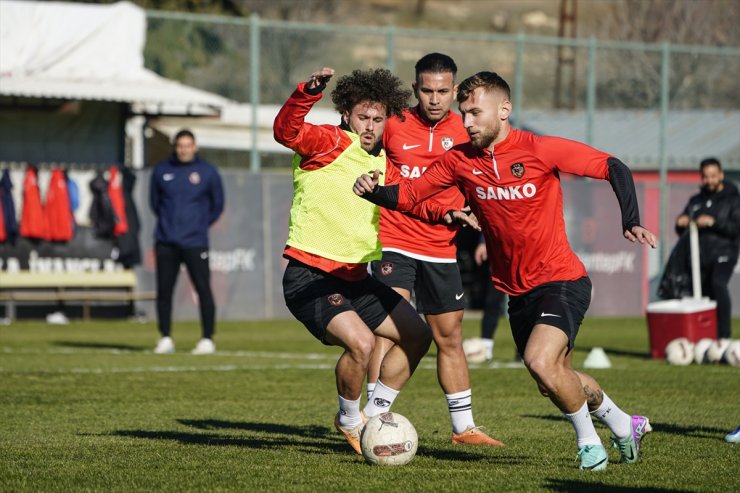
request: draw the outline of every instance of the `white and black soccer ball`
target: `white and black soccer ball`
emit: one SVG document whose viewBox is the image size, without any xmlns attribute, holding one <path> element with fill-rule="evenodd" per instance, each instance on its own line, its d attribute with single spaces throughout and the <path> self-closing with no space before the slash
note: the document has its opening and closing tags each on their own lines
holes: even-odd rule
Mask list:
<svg viewBox="0 0 740 493">
<path fill-rule="evenodd" d="M 463 340 L 463 349 L 466 359 L 470 363 L 482 363 L 486 361 L 486 348 L 483 342 L 482 338 L 472 338 Z"/>
<path fill-rule="evenodd" d="M 706 359 L 708 363 L 718 363 L 722 362 L 723 355 L 729 346 L 731 341 L 730 339 L 720 339 L 713 341 L 706 353 Z"/>
<path fill-rule="evenodd" d="M 392 465 L 396 466 L 406 464 L 414 458 L 418 445 L 418 436 L 414 427 L 408 419 L 398 413 L 386 412 L 370 418 L 364 427 L 361 436 L 361 447 L 363 456 L 368 463 L 379 465 Z"/>
<path fill-rule="evenodd" d="M 697 364 L 703 364 L 708 362 L 707 353 L 714 340 L 709 338 L 702 338 L 694 344 L 694 362 Z"/>
<path fill-rule="evenodd" d="M 666 360 L 673 365 L 686 366 L 692 363 L 694 359 L 693 343 L 686 338 L 682 337 L 673 340 L 668 343 L 665 349 Z"/>
<path fill-rule="evenodd" d="M 722 361 L 723 361 L 733 366 L 740 366 L 740 340 L 732 340 L 729 344 L 723 355 Z"/>
</svg>

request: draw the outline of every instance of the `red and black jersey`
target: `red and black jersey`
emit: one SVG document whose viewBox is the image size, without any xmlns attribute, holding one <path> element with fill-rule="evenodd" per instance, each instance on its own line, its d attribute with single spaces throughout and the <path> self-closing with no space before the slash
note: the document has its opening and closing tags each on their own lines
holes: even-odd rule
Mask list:
<svg viewBox="0 0 740 493">
<path fill-rule="evenodd" d="M 274 122 L 273 127 L 275 140 L 296 152 L 302 158 L 299 165 L 301 169 L 310 171 L 331 165 L 353 142 L 341 127 L 333 125 L 315 125 L 305 122 L 305 118 L 314 104 L 321 100 L 322 94 L 311 95 L 305 89 L 305 83 L 300 83 L 296 89 L 280 110 Z M 297 249 L 288 245 L 284 251 L 284 255 L 346 280 L 355 281 L 367 276 L 367 264 L 350 264 L 339 262 Z M 411 212 L 417 217 L 434 222 L 439 222 L 448 210 L 439 207 L 432 200 L 411 208 Z M 385 181 L 395 183 L 400 181 L 393 166 L 387 165 Z"/>
<path fill-rule="evenodd" d="M 395 116 L 387 121 L 383 137 L 383 146 L 392 165 L 402 179 L 414 180 L 420 178 L 430 165 L 443 154 L 456 145 L 470 141 L 459 114 L 451 112 L 443 119 L 432 125 L 418 113 L 418 107 L 413 107 L 404 111 L 405 122 Z M 457 228 L 441 224 L 432 224 L 420 221 L 400 212 L 383 208 L 381 211 L 379 235 L 384 251 L 395 251 L 421 260 L 455 262 L 456 257 L 455 239 Z M 456 188 L 451 188 L 434 196 L 433 200 L 446 210 L 460 210 L 464 205 L 465 199 Z M 388 179 L 385 184 L 392 184 Z"/>
<path fill-rule="evenodd" d="M 554 281 L 574 280 L 586 275 L 585 267 L 572 250 L 567 239 L 563 213 L 563 202 L 559 173 L 563 172 L 605 180 L 609 178 L 608 154 L 578 142 L 556 137 L 539 136 L 529 132 L 512 129 L 506 138 L 491 150 L 480 150 L 468 143 L 453 148 L 432 165 L 421 178 L 411 183 L 402 183 L 399 188 L 398 209 L 404 210 L 446 188 L 454 185 L 462 192 L 481 225 L 488 251 L 492 279 L 497 288 L 511 295 L 520 295 L 544 283 Z"/>
</svg>

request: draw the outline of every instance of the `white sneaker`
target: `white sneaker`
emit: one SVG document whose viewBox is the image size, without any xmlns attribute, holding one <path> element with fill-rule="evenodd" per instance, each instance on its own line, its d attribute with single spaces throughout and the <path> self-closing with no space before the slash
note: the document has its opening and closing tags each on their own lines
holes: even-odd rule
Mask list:
<svg viewBox="0 0 740 493">
<path fill-rule="evenodd" d="M 171 337 L 162 337 L 158 342 L 154 350 L 154 354 L 170 354 L 175 352 L 174 342 Z"/>
<path fill-rule="evenodd" d="M 191 353 L 196 355 L 213 354 L 216 350 L 215 345 L 211 339 L 202 338 L 191 352 Z"/>
</svg>

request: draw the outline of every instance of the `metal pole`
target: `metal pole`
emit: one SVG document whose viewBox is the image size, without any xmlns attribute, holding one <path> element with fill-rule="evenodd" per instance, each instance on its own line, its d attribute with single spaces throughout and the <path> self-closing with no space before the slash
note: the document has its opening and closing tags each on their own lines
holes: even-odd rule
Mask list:
<svg viewBox="0 0 740 493">
<path fill-rule="evenodd" d="M 668 215 L 667 158 L 667 125 L 669 109 L 670 67 L 670 44 L 666 42 L 662 44 L 661 73 L 660 115 L 659 130 L 659 147 L 658 151 L 659 163 L 660 217 L 660 228 L 659 237 L 658 254 L 661 264 L 664 260 L 666 247 L 668 223 Z"/>
<path fill-rule="evenodd" d="M 514 84 L 513 105 L 514 119 L 517 127 L 521 127 L 523 118 L 522 111 L 523 87 L 523 56 L 525 40 L 525 34 L 522 32 L 518 32 L 516 36 L 515 47 L 515 65 Z"/>
<path fill-rule="evenodd" d="M 250 89 L 251 111 L 251 140 L 250 163 L 250 171 L 253 173 L 258 173 L 261 167 L 258 144 L 258 112 L 260 101 L 260 90 L 259 86 L 260 80 L 260 23 L 259 16 L 254 12 L 250 17 Z"/>
<path fill-rule="evenodd" d="M 387 29 L 386 33 L 387 67 L 391 72 L 395 72 L 395 42 L 396 30 L 395 26 L 390 25 Z"/>
<path fill-rule="evenodd" d="M 596 99 L 596 65 L 597 61 L 596 54 L 596 48 L 597 46 L 596 39 L 591 37 L 588 51 L 588 70 L 587 81 L 586 104 L 586 144 L 594 146 L 594 119 Z"/>
</svg>

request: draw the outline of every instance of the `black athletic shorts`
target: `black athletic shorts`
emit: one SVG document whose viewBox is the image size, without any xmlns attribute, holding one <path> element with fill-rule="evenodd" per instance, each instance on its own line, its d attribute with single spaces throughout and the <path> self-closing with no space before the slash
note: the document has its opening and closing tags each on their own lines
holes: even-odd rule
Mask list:
<svg viewBox="0 0 740 493">
<path fill-rule="evenodd" d="M 352 282 L 343 280 L 290 258 L 283 279 L 283 291 L 286 304 L 293 315 L 308 328 L 312 335 L 325 344 L 326 329 L 332 318 L 345 311 L 355 311 L 371 330 L 375 330 L 403 299 L 399 294 L 370 276 L 360 281 Z"/>
<path fill-rule="evenodd" d="M 371 263 L 372 272 L 375 277 L 388 286 L 396 288 L 402 288 L 414 293 L 418 313 L 433 315 L 461 310 L 465 308 L 464 291 L 457 262 L 443 263 L 419 260 L 397 252 L 384 251 L 382 259 Z"/>
<path fill-rule="evenodd" d="M 519 354 L 523 355 L 528 340 L 535 325 L 540 323 L 555 326 L 562 330 L 568 336 L 568 349 L 572 350 L 578 331 L 590 304 L 592 284 L 588 276 L 572 281 L 559 281 L 543 284 L 520 296 L 509 296 L 509 313 L 511 330 Z"/>
</svg>

